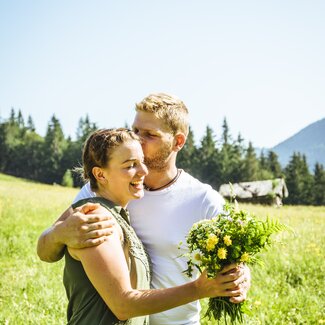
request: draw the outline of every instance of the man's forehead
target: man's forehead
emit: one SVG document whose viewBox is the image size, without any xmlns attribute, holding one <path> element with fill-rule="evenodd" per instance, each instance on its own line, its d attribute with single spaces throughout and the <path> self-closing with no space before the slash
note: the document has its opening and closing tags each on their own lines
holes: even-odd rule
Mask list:
<svg viewBox="0 0 325 325">
<path fill-rule="evenodd" d="M 164 124 L 160 122 L 162 121 L 151 119 L 153 120 L 147 119 L 143 119 L 135 117 L 134 122 L 133 120 L 132 128 L 135 128 L 143 130 L 157 130 L 162 129 L 163 125 Z"/>
<path fill-rule="evenodd" d="M 137 112 L 134 118 L 133 124 L 132 125 L 133 129 L 137 128 L 135 129 L 146 131 L 154 130 L 157 131 L 165 132 L 169 133 L 170 131 L 164 120 L 157 118 L 153 113 L 143 112 Z"/>
</svg>

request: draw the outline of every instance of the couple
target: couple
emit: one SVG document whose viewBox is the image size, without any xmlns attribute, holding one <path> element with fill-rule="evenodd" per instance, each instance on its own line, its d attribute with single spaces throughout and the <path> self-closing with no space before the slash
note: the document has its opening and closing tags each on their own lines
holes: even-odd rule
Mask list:
<svg viewBox="0 0 325 325">
<path fill-rule="evenodd" d="M 176 156 L 185 143 L 188 132 L 188 111 L 183 102 L 176 97 L 165 94 L 152 94 L 136 105 L 136 114 L 133 126 L 134 132 L 122 129 L 97 131 L 89 137 L 84 147 L 83 158 L 84 177 L 89 181 L 78 194 L 74 205 L 65 212 L 54 225 L 42 234 L 38 243 L 38 253 L 41 259 L 47 261 L 57 261 L 65 254 L 64 282 L 69 300 L 68 319 L 71 324 L 118 324 L 120 319 L 129 324 L 146 324 L 148 318 L 139 316 L 150 314 L 150 324 L 200 324 L 199 298 L 214 296 L 229 296 L 234 304 L 245 300 L 250 280 L 249 268 L 231 265 L 221 271 L 215 279 L 207 279 L 204 272 L 198 279 L 190 281 L 182 272 L 186 269 L 186 262 L 179 258 L 178 244 L 185 236 L 194 222 L 217 215 L 222 209 L 224 201 L 217 192 L 176 167 Z M 141 239 L 151 259 L 152 275 L 150 291 L 149 286 L 150 277 L 149 265 L 145 252 L 137 236 Z M 126 205 L 130 214 L 130 228 Z"/>
</svg>

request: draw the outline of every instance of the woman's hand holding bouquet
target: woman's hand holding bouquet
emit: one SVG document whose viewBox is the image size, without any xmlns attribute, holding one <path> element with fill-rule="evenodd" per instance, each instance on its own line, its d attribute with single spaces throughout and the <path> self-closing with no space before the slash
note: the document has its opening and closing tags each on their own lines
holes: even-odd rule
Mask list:
<svg viewBox="0 0 325 325">
<path fill-rule="evenodd" d="M 194 267 L 200 270 L 201 276 L 206 276 L 212 280 L 220 281 L 220 292 L 216 294 L 214 298 L 210 298 L 208 308 L 206 315 L 210 318 L 213 316 L 219 322 L 223 316 L 225 320 L 229 319 L 233 325 L 236 321 L 243 322 L 243 316 L 246 311 L 244 302 L 246 291 L 244 279 L 248 279 L 238 273 L 244 267 L 243 263 L 248 264 L 252 264 L 258 261 L 256 254 L 271 244 L 271 235 L 288 228 L 276 221 L 272 221 L 268 218 L 264 221 L 259 220 L 249 212 L 239 209 L 236 200 L 235 203 L 226 203 L 223 213 L 214 218 L 200 221 L 194 224 L 190 230 L 186 239 L 188 248 L 187 261 L 188 268 L 184 271 L 188 276 L 192 276 Z M 227 281 L 231 285 L 227 289 Z"/>
<path fill-rule="evenodd" d="M 205 270 L 200 274 L 199 278 L 195 281 L 198 293 L 199 299 L 203 298 L 212 297 L 230 297 L 235 302 L 241 302 L 245 300 L 246 288 L 243 288 L 242 284 L 247 281 L 247 270 L 249 274 L 249 269 L 239 265 L 235 264 L 229 264 L 216 274 L 216 276 L 212 278 L 207 276 L 207 271 Z M 237 301 L 238 298 L 241 301 Z"/>
</svg>

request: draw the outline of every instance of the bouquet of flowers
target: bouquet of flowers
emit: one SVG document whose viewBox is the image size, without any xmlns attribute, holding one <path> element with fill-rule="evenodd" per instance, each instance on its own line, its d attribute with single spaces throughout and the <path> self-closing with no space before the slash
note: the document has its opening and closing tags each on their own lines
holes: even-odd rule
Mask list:
<svg viewBox="0 0 325 325">
<path fill-rule="evenodd" d="M 271 244 L 271 235 L 280 231 L 287 229 L 287 227 L 277 221 L 273 221 L 268 218 L 264 221 L 256 219 L 255 216 L 244 210 L 240 210 L 236 201 L 233 203 L 226 203 L 223 213 L 211 219 L 203 220 L 194 224 L 187 235 L 186 240 L 189 252 L 184 255 L 188 258 L 187 264 L 188 268 L 184 272 L 191 277 L 195 266 L 201 273 L 206 269 L 208 277 L 214 278 L 220 270 L 225 266 L 232 263 L 244 263 L 251 264 L 255 263 L 259 260 L 256 254 Z M 234 304 L 230 302 L 228 297 L 216 297 L 209 299 L 208 309 L 205 315 L 211 318 L 212 316 L 219 322 L 223 316 L 225 320 L 225 323 L 229 317 L 232 325 L 237 322 L 243 322 L 243 315 L 248 312 L 245 303 Z"/>
</svg>

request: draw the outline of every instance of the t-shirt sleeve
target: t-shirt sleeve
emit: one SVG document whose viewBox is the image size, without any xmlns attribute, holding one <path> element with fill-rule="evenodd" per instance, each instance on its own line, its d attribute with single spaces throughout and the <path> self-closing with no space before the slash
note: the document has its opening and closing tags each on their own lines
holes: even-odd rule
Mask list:
<svg viewBox="0 0 325 325">
<path fill-rule="evenodd" d="M 203 218 L 208 219 L 210 219 L 214 217 L 223 212 L 225 201 L 223 197 L 215 190 L 212 187 L 208 186 L 207 189 L 205 197 L 203 201 L 202 208 L 202 212 Z"/>
<path fill-rule="evenodd" d="M 89 198 L 92 197 L 96 197 L 96 193 L 92 191 L 90 187 L 90 183 L 88 182 L 83 186 L 75 198 L 74 197 L 73 204 L 74 204 L 79 201 L 83 199 Z"/>
</svg>

